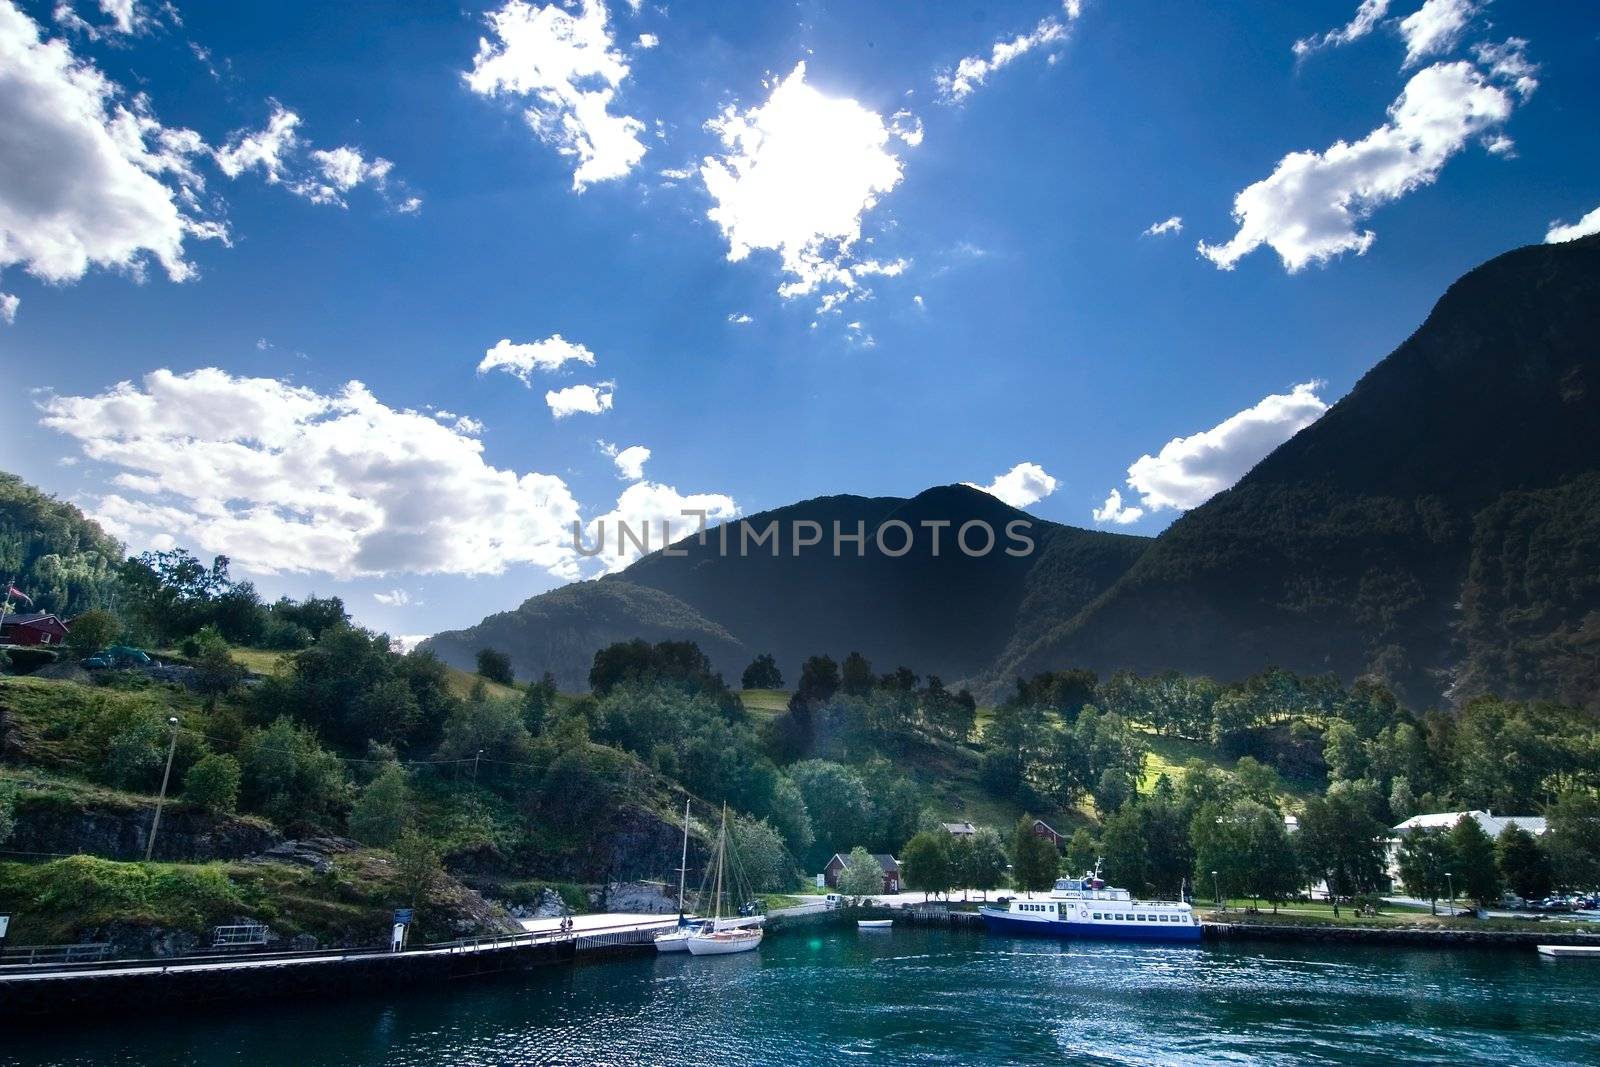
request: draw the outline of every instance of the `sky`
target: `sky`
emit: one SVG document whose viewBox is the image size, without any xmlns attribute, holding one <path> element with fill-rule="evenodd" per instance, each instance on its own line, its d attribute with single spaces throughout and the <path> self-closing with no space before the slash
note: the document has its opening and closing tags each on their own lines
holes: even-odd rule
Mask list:
<svg viewBox="0 0 1600 1067">
<path fill-rule="evenodd" d="M 0 0 L 0 359 L 10 398 L 0 466 L 81 507 L 131 548 L 223 553 L 268 596 L 338 593 L 361 624 L 411 637 L 469 624 L 546 589 L 625 565 L 628 555 L 577 553 L 573 523 L 591 540 L 601 521 L 693 529 L 686 508 L 722 520 L 824 494 L 902 495 L 967 481 L 1046 520 L 1153 536 L 1316 418 L 1417 327 L 1449 282 L 1496 253 L 1600 229 L 1600 8 L 1525 0 L 1353 0 L 1215 5 L 1103 0 L 995 0 L 989 4 L 651 2 L 330 4 Z"/>
</svg>

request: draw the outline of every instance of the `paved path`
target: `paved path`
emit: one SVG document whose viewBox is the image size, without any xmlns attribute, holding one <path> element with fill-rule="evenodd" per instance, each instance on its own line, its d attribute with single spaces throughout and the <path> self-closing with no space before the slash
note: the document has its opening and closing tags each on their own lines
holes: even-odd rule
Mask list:
<svg viewBox="0 0 1600 1067">
<path fill-rule="evenodd" d="M 604 928 L 610 933 L 622 929 L 664 929 L 676 926 L 677 915 L 642 914 L 638 913 L 598 913 L 572 916 L 573 930 L 578 933 Z M 558 917 L 520 920 L 523 928 L 531 933 L 555 932 L 559 929 L 562 919 Z"/>
</svg>

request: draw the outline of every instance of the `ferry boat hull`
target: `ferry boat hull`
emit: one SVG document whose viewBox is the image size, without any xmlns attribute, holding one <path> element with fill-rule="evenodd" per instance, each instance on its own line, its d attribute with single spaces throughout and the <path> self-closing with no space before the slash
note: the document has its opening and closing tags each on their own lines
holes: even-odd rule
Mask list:
<svg viewBox="0 0 1600 1067">
<path fill-rule="evenodd" d="M 1201 939 L 1201 926 L 1191 923 L 1152 924 L 1148 923 L 1101 923 L 1051 919 L 1022 918 L 1006 913 L 984 909 L 980 914 L 989 933 L 1002 936 L 1045 937 L 1059 939 L 1131 941 L 1154 943 L 1198 943 Z"/>
</svg>

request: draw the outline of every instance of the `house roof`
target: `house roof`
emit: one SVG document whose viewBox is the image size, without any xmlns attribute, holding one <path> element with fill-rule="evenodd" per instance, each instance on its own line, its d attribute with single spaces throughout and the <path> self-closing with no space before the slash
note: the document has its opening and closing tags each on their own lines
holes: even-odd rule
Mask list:
<svg viewBox="0 0 1600 1067">
<path fill-rule="evenodd" d="M 1042 818 L 1037 818 L 1033 821 L 1033 825 L 1037 827 L 1042 827 L 1051 833 L 1061 837 L 1061 835 Z"/>
<path fill-rule="evenodd" d="M 961 822 L 946 822 L 941 824 L 946 831 L 953 834 L 972 834 L 976 832 L 976 828 L 974 824 L 970 822 L 965 821 Z"/>
<path fill-rule="evenodd" d="M 58 626 L 65 630 L 65 625 L 54 613 L 34 612 L 11 614 L 6 615 L 0 622 L 5 626 L 20 625 L 35 625 L 47 623 L 52 621 Z"/>
<path fill-rule="evenodd" d="M 1490 837 L 1497 837 L 1510 823 L 1515 823 L 1522 829 L 1535 836 L 1544 834 L 1548 828 L 1545 817 L 1529 815 L 1509 816 L 1494 816 L 1492 812 L 1480 810 L 1465 811 L 1423 814 L 1409 818 L 1393 828 L 1398 834 L 1419 827 L 1429 829 L 1451 829 L 1464 817 L 1471 816 Z"/>
<path fill-rule="evenodd" d="M 886 874 L 899 872 L 898 860 L 890 854 L 871 854 Z M 836 859 L 842 868 L 848 865 L 848 857 L 842 854 L 835 853 L 826 866 L 832 866 Z"/>
</svg>

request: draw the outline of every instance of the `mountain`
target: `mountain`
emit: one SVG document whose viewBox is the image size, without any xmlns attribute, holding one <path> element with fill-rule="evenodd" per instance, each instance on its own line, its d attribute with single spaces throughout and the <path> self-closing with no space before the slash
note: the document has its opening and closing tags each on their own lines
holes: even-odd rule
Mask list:
<svg viewBox="0 0 1600 1067">
<path fill-rule="evenodd" d="M 1147 538 L 1080 530 L 1035 518 L 967 485 L 931 488 L 913 498 L 829 496 L 765 512 L 678 542 L 672 550 L 645 556 L 618 574 L 539 595 L 470 629 L 439 634 L 425 644 L 450 663 L 470 667 L 477 650 L 486 646 L 508 652 L 520 677 L 551 669 L 563 688 L 585 688 L 593 652 L 616 639 L 695 639 L 731 681 L 758 652 L 774 653 L 786 678 L 793 680 L 807 655 L 861 651 L 881 672 L 902 664 L 952 680 L 975 675 L 993 662 L 1026 614 L 1029 621 L 1071 617 L 1112 584 L 1150 544 Z M 958 543 L 959 530 L 971 523 L 966 544 L 970 555 Z M 820 544 L 796 546 L 796 531 Z M 835 556 L 834 529 L 842 534 Z"/>
<path fill-rule="evenodd" d="M 994 678 L 1065 664 L 1149 672 L 1171 669 L 1233 679 L 1272 665 L 1342 676 L 1377 675 L 1418 706 L 1492 689 L 1509 695 L 1557 697 L 1594 707 L 1600 691 L 1600 581 L 1600 488 L 1600 237 L 1523 249 L 1496 258 L 1452 284 L 1416 333 L 1374 368 L 1324 416 L 1273 452 L 1232 488 L 1177 520 L 1118 582 L 1077 615 L 1000 658 Z"/>
<path fill-rule="evenodd" d="M 941 486 L 911 498 L 822 497 L 750 517 L 749 526 L 816 522 L 823 530 L 950 521 L 940 555 L 921 537 L 909 554 L 792 552 L 722 553 L 716 537 L 681 542 L 682 556 L 656 552 L 614 576 L 546 594 L 470 630 L 438 635 L 433 644 L 449 661 L 467 666 L 478 647 L 502 647 L 524 673 L 551 668 L 566 685 L 582 682 L 595 646 L 633 636 L 694 637 L 730 676 L 754 653 L 772 651 L 790 680 L 805 655 L 860 650 L 882 671 L 900 664 L 973 683 L 992 699 L 1020 675 L 1071 667 L 1156 673 L 1171 670 L 1235 680 L 1270 667 L 1382 680 L 1413 706 L 1463 701 L 1480 691 L 1600 707 L 1600 237 L 1507 252 L 1451 285 L 1419 329 L 1316 422 L 1271 453 L 1232 488 L 1185 515 L 1154 541 L 1035 520 L 968 486 Z M 950 530 L 977 519 L 998 530 L 1017 519 L 1031 522 L 1034 552 L 971 558 L 949 548 Z"/>
</svg>

